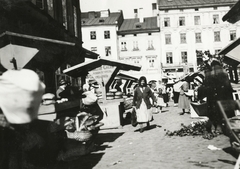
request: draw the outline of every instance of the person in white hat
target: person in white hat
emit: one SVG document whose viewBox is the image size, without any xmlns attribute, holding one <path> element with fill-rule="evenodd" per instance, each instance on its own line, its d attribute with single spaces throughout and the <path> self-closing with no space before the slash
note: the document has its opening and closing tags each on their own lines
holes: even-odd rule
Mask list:
<svg viewBox="0 0 240 169">
<path fill-rule="evenodd" d="M 58 152 L 63 143 L 53 134 L 49 132 L 50 122 L 37 120 L 39 108 L 45 88 L 45 86 L 39 79 L 38 75 L 32 70 L 23 69 L 21 70 L 8 70 L 0 76 L 0 107 L 9 125 L 8 127 L 0 126 L 0 166 L 1 169 L 38 168 L 53 168 L 57 160 Z"/>
<path fill-rule="evenodd" d="M 42 96 L 45 90 L 45 86 L 39 79 L 38 75 L 33 71 L 26 69 L 20 70 L 9 70 L 4 73 L 0 78 L 0 106 L 3 112 L 7 119 L 10 123 L 17 124 L 28 123 L 37 118 L 38 112 L 39 107 L 42 100 Z"/>
</svg>

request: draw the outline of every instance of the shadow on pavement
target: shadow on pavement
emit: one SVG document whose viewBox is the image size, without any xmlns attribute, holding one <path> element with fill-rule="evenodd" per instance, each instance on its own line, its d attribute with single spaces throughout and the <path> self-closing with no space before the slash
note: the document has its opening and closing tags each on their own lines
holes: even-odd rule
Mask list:
<svg viewBox="0 0 240 169">
<path fill-rule="evenodd" d="M 230 164 L 235 165 L 236 161 L 232 161 L 223 159 L 219 159 L 217 160 L 228 164 Z"/>
<path fill-rule="evenodd" d="M 239 155 L 239 153 L 235 151 L 232 147 L 226 147 L 228 148 L 223 148 L 223 152 L 224 151 L 229 154 L 233 156 L 233 157 L 237 159 Z"/>
<path fill-rule="evenodd" d="M 95 146 L 94 151 L 90 154 L 82 156 L 79 159 L 69 162 L 67 166 L 69 167 L 67 169 L 80 169 L 78 168 L 85 169 L 91 169 L 96 165 L 97 165 L 102 158 L 105 153 L 100 151 L 103 151 L 108 148 L 110 148 L 112 147 L 105 144 L 103 143 L 112 142 L 113 142 L 118 138 L 124 134 L 123 132 L 121 133 L 99 133 L 95 139 Z M 66 169 L 63 166 L 58 169 Z"/>
<path fill-rule="evenodd" d="M 157 125 L 155 123 L 154 125 L 150 125 L 149 127 L 144 129 L 144 131 L 152 130 L 153 129 L 157 127 Z M 135 130 L 133 131 L 135 132 L 139 132 L 140 130 L 140 128 L 139 128 Z"/>
<path fill-rule="evenodd" d="M 124 132 L 120 132 L 122 133 L 99 133 L 96 138 L 95 143 L 99 145 L 100 145 L 106 142 L 113 142 L 118 138 L 124 134 Z"/>
<path fill-rule="evenodd" d="M 105 153 L 95 153 L 97 154 L 92 154 L 86 155 L 81 157 L 77 160 L 69 162 L 68 168 L 66 169 L 80 169 L 78 168 L 85 169 L 92 169 L 101 159 L 104 154 Z"/>
</svg>

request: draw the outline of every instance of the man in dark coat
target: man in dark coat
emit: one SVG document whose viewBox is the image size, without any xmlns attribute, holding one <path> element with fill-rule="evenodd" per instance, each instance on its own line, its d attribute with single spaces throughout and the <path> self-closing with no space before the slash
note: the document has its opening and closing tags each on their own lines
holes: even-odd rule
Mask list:
<svg viewBox="0 0 240 169">
<path fill-rule="evenodd" d="M 217 60 L 213 59 L 205 72 L 205 80 L 203 83 L 203 85 L 198 88 L 198 98 L 201 99 L 205 97 L 207 97 L 207 112 L 209 120 L 206 126 L 207 132 L 212 133 L 211 128 L 212 130 L 212 124 L 215 128 L 215 132 L 217 130 L 217 126 L 221 125 L 222 123 L 222 115 L 221 115 L 216 102 L 219 100 L 232 100 L 232 92 L 233 90 L 231 85 L 227 74 L 223 68 L 222 69 L 221 63 Z M 233 112 L 227 112 L 227 116 L 230 117 L 234 116 Z"/>
</svg>

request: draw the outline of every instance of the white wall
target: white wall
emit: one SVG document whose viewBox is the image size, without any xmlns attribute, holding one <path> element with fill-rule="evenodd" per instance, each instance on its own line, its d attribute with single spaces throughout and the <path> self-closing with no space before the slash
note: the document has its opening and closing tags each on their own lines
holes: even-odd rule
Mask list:
<svg viewBox="0 0 240 169">
<path fill-rule="evenodd" d="M 109 26 L 87 26 L 82 27 L 82 35 L 83 47 L 89 50 L 91 50 L 91 47 L 97 47 L 97 51 L 94 53 L 98 53 L 99 54 L 101 58 L 105 58 L 105 46 L 110 46 L 111 48 L 111 56 L 108 56 L 108 58 L 113 59 L 118 59 L 118 53 L 117 34 L 117 26 L 113 25 Z M 90 32 L 92 31 L 96 31 L 96 40 L 91 40 L 90 37 Z M 104 39 L 104 31 L 110 31 L 110 39 Z"/>
<path fill-rule="evenodd" d="M 82 12 L 94 11 L 98 11 L 103 10 L 110 9 L 111 12 L 115 12 L 121 10 L 123 11 L 124 17 L 125 18 L 134 18 L 134 9 L 144 8 L 143 9 L 143 16 L 146 17 L 156 16 L 157 10 L 156 11 L 152 11 L 152 3 L 157 3 L 157 0 L 80 0 L 80 8 Z"/>
<path fill-rule="evenodd" d="M 119 40 L 119 51 L 120 59 L 125 60 L 128 58 L 135 57 L 140 57 L 141 59 L 139 63 L 142 67 L 141 71 L 139 72 L 132 72 L 129 74 L 139 77 L 143 75 L 147 77 L 148 80 L 156 79 L 160 79 L 161 75 L 161 67 L 160 46 L 160 32 L 156 32 L 158 33 L 153 33 L 149 36 L 148 33 L 137 34 L 137 37 L 132 34 L 123 36 L 118 36 Z M 149 66 L 149 61 L 147 58 L 150 56 L 156 56 L 156 59 L 154 63 L 154 67 L 153 68 Z M 134 41 L 138 41 L 138 45 L 139 51 L 133 51 Z M 127 51 L 122 51 L 121 48 L 121 43 L 126 41 L 126 45 Z M 148 50 L 148 45 L 149 47 L 148 41 L 152 41 L 154 49 L 155 50 Z M 129 60 L 127 60 L 127 62 L 132 62 L 133 64 L 133 61 Z"/>
</svg>

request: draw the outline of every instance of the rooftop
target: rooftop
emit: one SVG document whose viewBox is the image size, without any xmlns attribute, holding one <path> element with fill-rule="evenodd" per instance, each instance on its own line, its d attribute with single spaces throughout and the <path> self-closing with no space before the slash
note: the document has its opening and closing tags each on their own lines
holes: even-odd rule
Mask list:
<svg viewBox="0 0 240 169">
<path fill-rule="evenodd" d="M 142 21 L 141 23 L 139 18 L 129 19 L 124 19 L 124 20 L 118 32 L 118 34 L 125 34 L 138 33 L 155 32 L 160 32 L 160 27 L 159 29 L 158 24 L 157 17 L 148 17 L 143 19 L 143 23 Z"/>
<path fill-rule="evenodd" d="M 91 26 L 108 25 L 118 25 L 121 20 L 123 19 L 123 15 L 121 11 L 119 12 L 114 12 L 112 13 L 108 10 L 104 10 L 106 11 L 93 11 L 82 13 L 81 14 L 81 22 L 83 27 L 86 26 Z"/>
<path fill-rule="evenodd" d="M 192 8 L 211 7 L 222 6 L 231 6 L 235 4 L 238 0 L 158 0 L 159 9 L 162 10 L 171 9 L 175 9 Z"/>
</svg>

